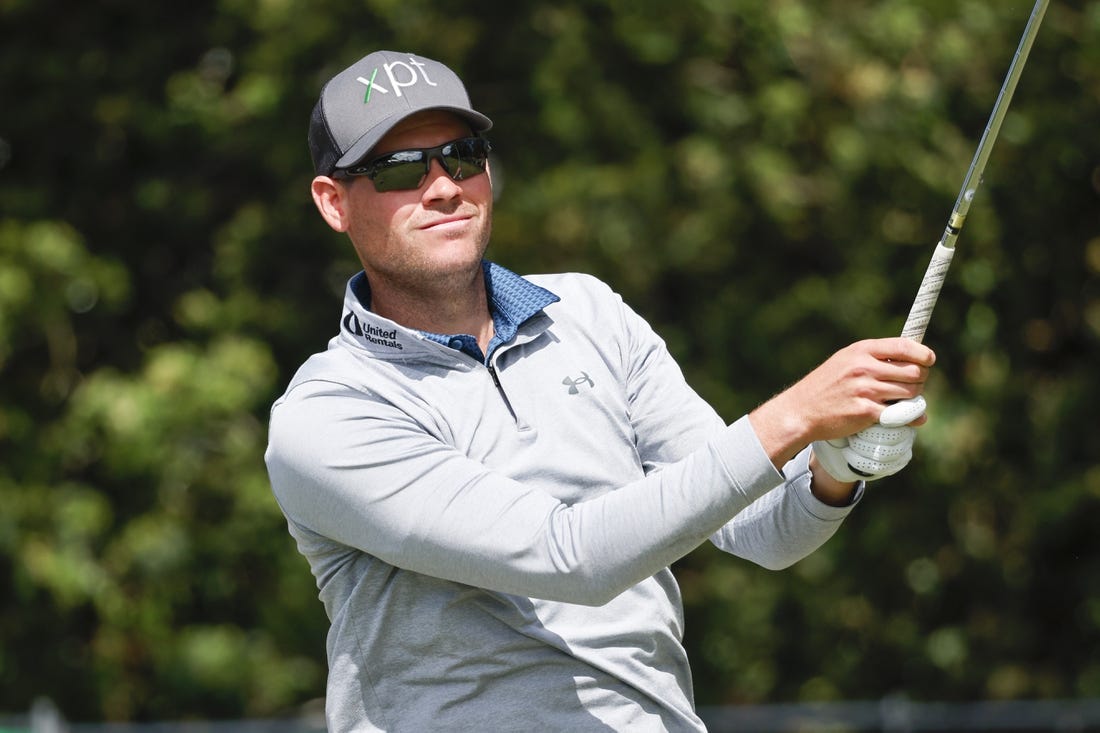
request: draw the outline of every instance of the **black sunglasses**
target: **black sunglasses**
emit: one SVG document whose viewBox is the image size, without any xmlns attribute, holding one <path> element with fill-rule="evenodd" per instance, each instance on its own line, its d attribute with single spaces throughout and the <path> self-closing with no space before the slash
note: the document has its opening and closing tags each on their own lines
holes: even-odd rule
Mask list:
<svg viewBox="0 0 1100 733">
<path fill-rule="evenodd" d="M 455 140 L 430 148 L 400 150 L 385 154 L 359 165 L 335 171 L 334 175 L 339 178 L 361 176 L 371 179 L 377 192 L 382 192 L 419 189 L 428 174 L 432 160 L 438 160 L 447 174 L 456 181 L 476 176 L 484 172 L 491 147 L 487 139 L 477 137 L 468 137 Z"/>
</svg>

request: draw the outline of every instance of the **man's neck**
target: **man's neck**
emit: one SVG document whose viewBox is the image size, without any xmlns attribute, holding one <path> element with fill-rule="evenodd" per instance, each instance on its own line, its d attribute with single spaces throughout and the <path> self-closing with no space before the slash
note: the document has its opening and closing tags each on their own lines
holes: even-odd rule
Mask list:
<svg viewBox="0 0 1100 733">
<path fill-rule="evenodd" d="M 490 312 L 483 273 L 479 269 L 475 277 L 467 284 L 455 284 L 430 290 L 420 287 L 414 292 L 408 290 L 371 282 L 371 310 L 377 314 L 409 328 L 440 334 L 468 334 L 474 336 L 482 350 L 486 352 L 493 335 L 493 320 Z"/>
</svg>

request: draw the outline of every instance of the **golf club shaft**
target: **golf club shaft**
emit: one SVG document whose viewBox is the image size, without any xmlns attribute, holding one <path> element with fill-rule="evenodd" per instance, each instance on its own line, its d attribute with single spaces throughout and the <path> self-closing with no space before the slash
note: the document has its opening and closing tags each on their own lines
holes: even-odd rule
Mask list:
<svg viewBox="0 0 1100 733">
<path fill-rule="evenodd" d="M 956 241 L 964 224 L 972 201 L 981 182 L 984 170 L 1044 14 L 1050 0 L 1037 0 L 1004 81 L 944 232 L 934 252 L 900 336 L 920 342 L 923 338 L 952 260 Z"/>
</svg>

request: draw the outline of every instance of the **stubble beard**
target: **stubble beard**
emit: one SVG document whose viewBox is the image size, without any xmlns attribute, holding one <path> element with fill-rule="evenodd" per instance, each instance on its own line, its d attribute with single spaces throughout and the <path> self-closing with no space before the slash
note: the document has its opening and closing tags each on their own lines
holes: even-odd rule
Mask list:
<svg viewBox="0 0 1100 733">
<path fill-rule="evenodd" d="M 450 248 L 453 244 L 430 244 L 419 248 L 405 243 L 396 244 L 404 254 L 398 261 L 389 266 L 378 267 L 376 273 L 395 294 L 400 293 L 407 302 L 433 303 L 452 302 L 471 293 L 471 286 L 475 285 L 482 272 L 482 260 L 489 243 L 491 231 L 491 220 L 486 219 L 481 226 L 470 247 L 461 246 L 458 251 L 448 252 L 446 258 L 439 257 L 438 248 Z"/>
</svg>

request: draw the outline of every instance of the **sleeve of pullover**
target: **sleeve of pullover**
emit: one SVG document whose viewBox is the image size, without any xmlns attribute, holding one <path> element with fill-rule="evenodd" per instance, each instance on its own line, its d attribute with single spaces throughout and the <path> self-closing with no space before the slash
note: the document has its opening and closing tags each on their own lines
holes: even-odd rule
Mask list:
<svg viewBox="0 0 1100 733">
<path fill-rule="evenodd" d="M 680 369 L 663 342 L 643 319 L 619 300 L 618 306 L 627 348 L 627 381 L 632 420 L 638 440 L 639 453 L 648 469 L 654 470 L 676 460 L 705 439 L 722 421 L 709 405 L 689 387 Z M 812 494 L 807 447 L 785 466 L 776 486 L 735 516 L 710 539 L 720 549 L 771 569 L 781 569 L 789 566 L 813 552 L 832 536 L 857 502 L 845 507 L 834 507 L 824 504 Z M 746 425 L 742 440 L 740 459 L 748 461 L 767 459 L 755 433 Z"/>
<path fill-rule="evenodd" d="M 811 476 L 808 466 L 809 449 L 805 449 L 784 467 L 785 482 L 760 498 L 736 516 L 711 538 L 712 542 L 721 549 L 772 570 L 784 569 L 805 557 L 823 545 L 839 528 L 843 520 L 852 510 L 862 496 L 863 486 L 858 490 L 856 500 L 844 507 L 835 507 L 824 504 L 813 495 L 810 488 Z"/>
<path fill-rule="evenodd" d="M 411 419 L 388 405 L 329 382 L 308 382 L 297 387 L 273 410 L 266 458 L 273 489 L 290 522 L 407 570 L 502 592 L 598 606 L 676 560 L 717 532 L 727 521 L 782 480 L 762 453 L 746 418 L 724 428 L 688 455 L 656 472 L 592 500 L 570 505 L 491 471 L 426 434 Z"/>
</svg>

